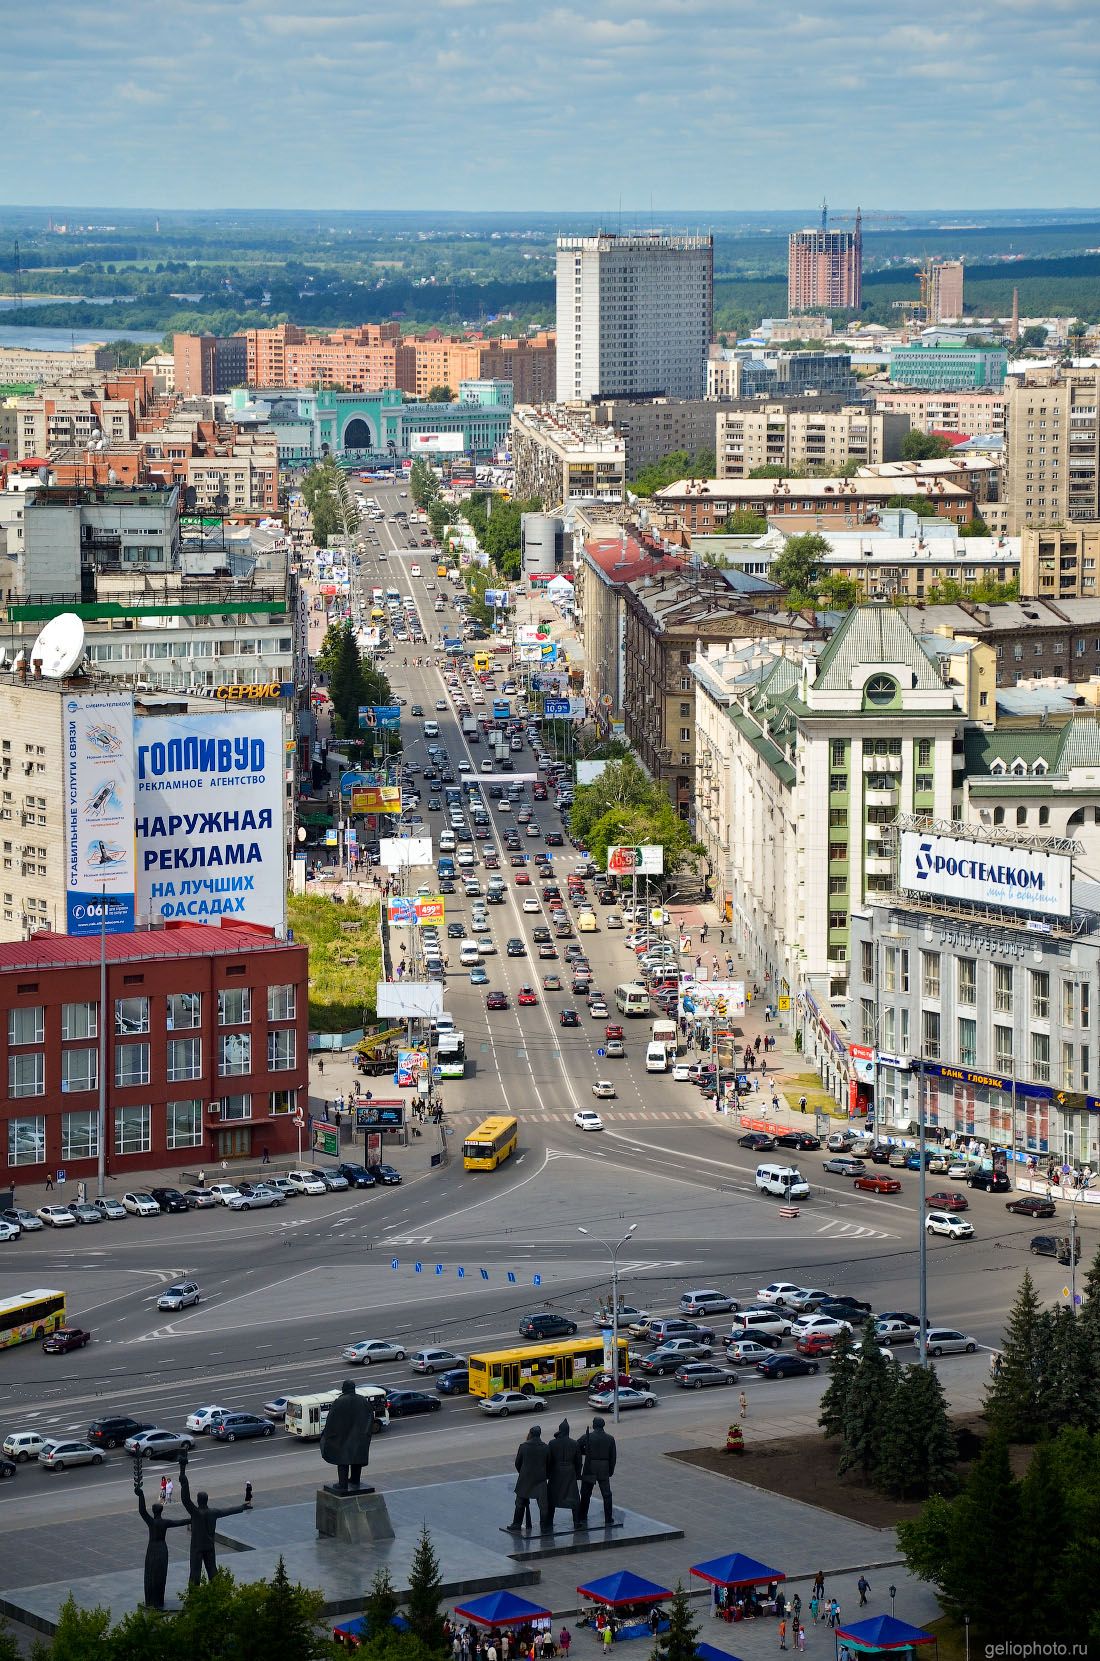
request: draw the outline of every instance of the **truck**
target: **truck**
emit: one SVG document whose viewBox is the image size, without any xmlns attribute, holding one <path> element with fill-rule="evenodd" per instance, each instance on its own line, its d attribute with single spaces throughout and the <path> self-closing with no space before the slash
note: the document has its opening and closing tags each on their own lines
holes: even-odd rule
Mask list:
<svg viewBox="0 0 1100 1661">
<path fill-rule="evenodd" d="M 470 744 L 474 744 L 480 742 L 480 732 L 477 721 L 472 715 L 462 717 L 461 728 L 463 738 Z"/>
<path fill-rule="evenodd" d="M 651 1029 L 651 1045 L 663 1044 L 667 1059 L 670 1064 L 675 1060 L 678 1048 L 678 1028 L 675 1020 L 662 1018 L 653 1021 Z"/>
</svg>

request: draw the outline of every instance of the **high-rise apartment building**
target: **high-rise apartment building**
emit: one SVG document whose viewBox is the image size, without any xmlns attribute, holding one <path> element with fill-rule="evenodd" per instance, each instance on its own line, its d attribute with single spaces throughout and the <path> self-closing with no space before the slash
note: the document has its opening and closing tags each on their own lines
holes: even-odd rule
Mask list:
<svg viewBox="0 0 1100 1661">
<path fill-rule="evenodd" d="M 1039 372 L 1021 383 L 1013 376 L 1007 385 L 1008 457 L 1004 494 L 1008 505 L 1007 529 L 1014 534 L 1028 525 L 1048 526 L 1070 522 L 1100 521 L 1100 369 L 1081 367 L 1047 373 Z"/>
<path fill-rule="evenodd" d="M 856 405 L 833 411 L 788 410 L 779 404 L 729 410 L 720 407 L 717 413 L 717 477 L 722 478 L 748 478 L 755 469 L 776 464 L 797 473 L 832 471 L 839 474 L 850 460 L 871 464 L 897 460 L 902 455 L 902 443 L 909 430 L 908 416 L 877 413 L 868 405 Z"/>
<path fill-rule="evenodd" d="M 862 295 L 862 238 L 861 215 L 857 209 L 854 231 L 830 231 L 827 227 L 827 213 L 823 208 L 820 228 L 810 228 L 790 234 L 788 258 L 788 309 L 790 314 L 816 310 L 860 310 Z"/>
<path fill-rule="evenodd" d="M 176 334 L 174 338 L 175 390 L 185 398 L 223 394 L 246 382 L 248 363 L 246 337 L 242 334 L 225 337 L 206 335 Z"/>
<path fill-rule="evenodd" d="M 603 233 L 589 237 L 561 236 L 557 243 L 557 398 L 562 401 L 628 396 L 703 397 L 706 389 L 706 363 L 713 318 L 713 239 L 708 235 L 618 235 Z"/>
<path fill-rule="evenodd" d="M 963 313 L 964 266 L 962 260 L 935 262 L 930 260 L 921 269 L 919 275 L 922 303 L 925 309 L 926 321 L 930 324 L 959 320 Z"/>
</svg>

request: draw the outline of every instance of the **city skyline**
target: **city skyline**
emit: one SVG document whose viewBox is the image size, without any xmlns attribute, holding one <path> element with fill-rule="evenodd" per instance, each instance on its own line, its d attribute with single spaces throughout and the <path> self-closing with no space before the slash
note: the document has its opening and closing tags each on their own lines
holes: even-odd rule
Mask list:
<svg viewBox="0 0 1100 1661">
<path fill-rule="evenodd" d="M 3 190 L 14 207 L 56 202 L 134 207 L 466 208 L 590 212 L 611 223 L 621 202 L 679 208 L 770 206 L 781 212 L 818 199 L 952 209 L 977 202 L 991 208 L 1087 202 L 1095 193 L 1097 39 L 1089 0 L 977 0 L 963 18 L 943 0 L 928 0 L 917 21 L 886 20 L 871 0 L 837 0 L 826 16 L 809 9 L 782 20 L 753 0 L 598 0 L 594 15 L 540 0 L 518 11 L 505 0 L 427 0 L 417 9 L 365 20 L 349 0 L 323 0 L 323 10 L 307 15 L 286 0 L 244 0 L 230 11 L 213 0 L 188 0 L 161 12 L 127 0 L 96 14 L 72 0 L 57 0 L 42 14 L 16 13 L 6 21 L 6 51 L 0 69 L 0 131 L 18 162 Z"/>
</svg>

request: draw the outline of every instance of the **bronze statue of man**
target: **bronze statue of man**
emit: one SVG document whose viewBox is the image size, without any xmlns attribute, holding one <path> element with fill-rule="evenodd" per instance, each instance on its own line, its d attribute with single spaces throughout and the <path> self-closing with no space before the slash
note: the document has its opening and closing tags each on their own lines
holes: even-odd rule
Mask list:
<svg viewBox="0 0 1100 1661">
<path fill-rule="evenodd" d="M 340 1394 L 330 1407 L 320 1441 L 320 1453 L 326 1463 L 337 1466 L 338 1479 L 336 1489 L 341 1493 L 352 1491 L 373 1492 L 371 1485 L 361 1485 L 362 1469 L 369 1464 L 371 1441 L 375 1425 L 374 1411 L 370 1399 L 357 1393 L 354 1382 L 350 1379 L 344 1379 Z"/>
<path fill-rule="evenodd" d="M 550 1518 L 552 1523 L 557 1508 L 564 1507 L 570 1511 L 576 1525 L 580 1501 L 579 1480 L 582 1468 L 582 1457 L 578 1442 L 571 1437 L 568 1420 L 563 1419 L 549 1444 L 549 1464 L 548 1477 Z"/>
<path fill-rule="evenodd" d="M 216 1534 L 218 1523 L 224 1518 L 251 1509 L 250 1501 L 235 1507 L 213 1509 L 209 1504 L 208 1493 L 200 1490 L 197 1494 L 197 1503 L 192 1502 L 186 1470 L 187 1455 L 181 1454 L 179 1464 L 181 1499 L 190 1521 L 191 1529 L 189 1581 L 193 1585 L 199 1585 L 204 1567 L 211 1582 L 217 1573 L 216 1550 Z"/>
<path fill-rule="evenodd" d="M 604 1418 L 595 1415 L 591 1428 L 580 1438 L 579 1449 L 583 1461 L 577 1522 L 578 1528 L 588 1528 L 587 1518 L 593 1488 L 598 1485 L 603 1503 L 605 1528 L 613 1525 L 613 1513 L 611 1479 L 615 1471 L 617 1452 L 615 1438 L 606 1432 Z"/>
<path fill-rule="evenodd" d="M 144 1602 L 147 1607 L 163 1611 L 169 1560 L 169 1555 L 166 1540 L 167 1531 L 174 1527 L 187 1527 L 188 1518 L 170 1520 L 163 1517 L 163 1503 L 155 1502 L 150 1511 L 146 1504 L 142 1486 L 142 1469 L 141 1456 L 136 1456 L 134 1468 L 134 1488 L 137 1496 L 138 1510 L 148 1530 L 148 1541 L 144 1564 Z"/>
<path fill-rule="evenodd" d="M 552 1515 L 549 1508 L 548 1474 L 549 1456 L 547 1445 L 541 1441 L 541 1428 L 534 1426 L 529 1429 L 527 1438 L 517 1449 L 514 1464 L 518 1474 L 514 1490 L 516 1497 L 514 1515 L 510 1528 L 513 1532 L 522 1528 L 530 1500 L 534 1499 L 538 1506 L 541 1530 L 546 1531 L 552 1527 Z"/>
</svg>

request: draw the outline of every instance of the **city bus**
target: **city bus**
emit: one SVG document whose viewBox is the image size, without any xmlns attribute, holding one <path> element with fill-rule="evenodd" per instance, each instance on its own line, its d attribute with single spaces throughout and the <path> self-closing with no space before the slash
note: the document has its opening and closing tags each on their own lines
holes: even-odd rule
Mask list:
<svg viewBox="0 0 1100 1661">
<path fill-rule="evenodd" d="M 527 1346 L 470 1354 L 468 1358 L 469 1394 L 484 1398 L 502 1389 L 517 1389 L 528 1393 L 543 1394 L 572 1389 L 587 1389 L 594 1378 L 605 1371 L 604 1335 L 598 1333 L 587 1337 L 580 1336 Z M 619 1372 L 628 1372 L 628 1345 L 624 1337 L 619 1343 Z"/>
<path fill-rule="evenodd" d="M 321 1393 L 307 1394 L 288 1399 L 284 1423 L 287 1433 L 301 1439 L 318 1439 L 322 1432 L 331 1406 L 342 1392 L 335 1390 L 329 1390 Z M 384 1428 L 388 1428 L 389 1420 L 385 1389 L 379 1385 L 358 1384 L 355 1392 L 371 1401 L 377 1422 Z"/>
<path fill-rule="evenodd" d="M 466 1055 L 464 1035 L 454 1030 L 440 1033 L 437 1041 L 436 1052 L 436 1064 L 439 1068 L 441 1079 L 460 1079 L 465 1077 Z"/>
<path fill-rule="evenodd" d="M 629 1017 L 648 1016 L 650 1012 L 650 994 L 642 983 L 635 982 L 618 984 L 614 989 L 613 997 L 617 1010 Z"/>
<path fill-rule="evenodd" d="M 473 669 L 477 673 L 489 672 L 491 664 L 491 659 L 488 653 L 482 652 L 476 652 L 473 657 Z"/>
<path fill-rule="evenodd" d="M 493 1116 L 486 1119 L 473 1131 L 463 1143 L 463 1160 L 465 1170 L 492 1170 L 505 1161 L 516 1149 L 518 1137 L 518 1122 L 515 1117 Z"/>
<path fill-rule="evenodd" d="M 492 715 L 494 720 L 508 720 L 510 716 L 510 707 L 508 699 L 493 698 L 492 703 Z"/>
<path fill-rule="evenodd" d="M 26 1341 L 40 1340 L 65 1324 L 66 1296 L 63 1291 L 48 1289 L 35 1289 L 0 1301 L 0 1347 L 10 1347 Z"/>
</svg>

